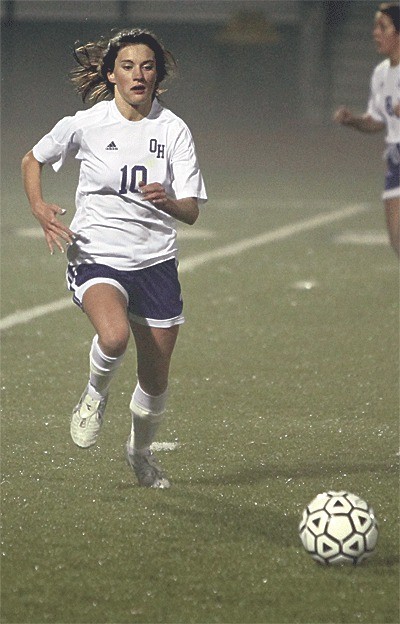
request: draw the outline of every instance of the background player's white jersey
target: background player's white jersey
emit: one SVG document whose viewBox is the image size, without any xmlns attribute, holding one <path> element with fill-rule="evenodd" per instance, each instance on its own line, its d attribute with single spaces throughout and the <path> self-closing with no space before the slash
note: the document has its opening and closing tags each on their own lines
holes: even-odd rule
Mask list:
<svg viewBox="0 0 400 624">
<path fill-rule="evenodd" d="M 390 59 L 386 59 L 375 68 L 372 75 L 371 82 L 371 91 L 369 100 L 367 113 L 372 117 L 378 121 L 384 122 L 387 128 L 386 143 L 400 143 L 400 118 L 395 115 L 393 110 L 395 105 L 400 103 L 400 66 L 390 67 Z"/>
<path fill-rule="evenodd" d="M 132 122 L 123 117 L 118 110 L 114 100 L 101 102 L 71 117 L 65 117 L 33 147 L 33 153 L 38 162 L 51 164 L 55 171 L 59 170 L 68 154 L 72 153 L 81 162 L 79 181 L 76 196 L 76 212 L 70 227 L 80 238 L 68 250 L 68 258 L 73 264 L 88 263 L 106 264 L 120 270 L 140 269 L 175 257 L 177 253 L 175 219 L 143 199 L 138 189 L 139 182 L 151 183 L 158 182 L 164 186 L 167 194 L 176 199 L 195 197 L 201 202 L 207 198 L 190 131 L 184 122 L 154 99 L 150 114 L 141 121 Z"/>
</svg>

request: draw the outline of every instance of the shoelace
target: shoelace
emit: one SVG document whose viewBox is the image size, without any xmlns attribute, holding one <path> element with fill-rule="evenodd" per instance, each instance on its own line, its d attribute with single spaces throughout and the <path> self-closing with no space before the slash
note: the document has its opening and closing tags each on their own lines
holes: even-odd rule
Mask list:
<svg viewBox="0 0 400 624">
<path fill-rule="evenodd" d="M 94 399 L 90 397 L 89 398 L 85 398 L 83 402 L 79 405 L 76 411 L 79 412 L 82 406 L 85 405 L 87 414 L 86 416 L 81 416 L 82 419 L 89 419 L 92 415 L 98 414 L 98 418 L 101 419 L 102 417 L 102 413 L 104 410 L 106 403 L 106 397 L 99 400 Z"/>
</svg>

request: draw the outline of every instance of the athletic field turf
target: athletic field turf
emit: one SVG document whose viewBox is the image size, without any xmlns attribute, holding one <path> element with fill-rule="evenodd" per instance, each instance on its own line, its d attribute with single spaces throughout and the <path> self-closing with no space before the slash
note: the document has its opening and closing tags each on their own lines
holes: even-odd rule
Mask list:
<svg viewBox="0 0 400 624">
<path fill-rule="evenodd" d="M 86 382 L 91 329 L 83 314 L 69 302 L 64 286 L 64 256 L 50 257 L 24 199 L 16 169 L 7 170 L 2 204 L 2 547 L 2 622 L 23 624 L 232 623 L 398 623 L 398 264 L 387 243 L 379 194 L 382 181 L 379 140 L 361 140 L 336 128 L 316 133 L 270 135 L 265 145 L 254 136 L 243 137 L 242 151 L 233 159 L 233 139 L 197 133 L 197 142 L 210 200 L 196 226 L 180 228 L 181 274 L 187 322 L 181 331 L 172 368 L 168 417 L 158 439 L 176 449 L 158 453 L 173 486 L 168 492 L 139 489 L 124 462 L 123 447 L 130 425 L 128 406 L 134 383 L 134 344 L 114 382 L 99 446 L 86 452 L 75 447 L 69 437 L 69 416 Z M 297 529 L 303 507 L 318 493 L 328 489 L 346 489 L 368 500 L 381 523 L 376 556 L 360 567 L 320 568 L 303 552 Z M 46 196 L 72 211 L 75 169 L 45 176 Z"/>
</svg>

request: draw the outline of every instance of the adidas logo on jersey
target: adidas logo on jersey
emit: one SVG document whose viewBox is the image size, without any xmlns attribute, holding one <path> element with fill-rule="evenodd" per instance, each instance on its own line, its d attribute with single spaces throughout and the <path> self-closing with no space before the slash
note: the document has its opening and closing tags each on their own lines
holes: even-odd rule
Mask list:
<svg viewBox="0 0 400 624">
<path fill-rule="evenodd" d="M 106 150 L 118 150 L 118 148 L 115 143 L 116 142 L 112 141 L 107 145 Z"/>
</svg>

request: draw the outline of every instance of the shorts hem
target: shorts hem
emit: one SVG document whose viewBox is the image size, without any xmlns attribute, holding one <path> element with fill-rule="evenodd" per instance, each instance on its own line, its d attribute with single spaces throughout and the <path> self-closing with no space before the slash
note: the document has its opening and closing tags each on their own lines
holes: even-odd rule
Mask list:
<svg viewBox="0 0 400 624">
<path fill-rule="evenodd" d="M 396 188 L 385 190 L 382 194 L 382 199 L 388 199 L 393 198 L 400 197 L 400 187 L 396 187 Z"/>
<path fill-rule="evenodd" d="M 184 316 L 182 315 L 167 319 L 153 319 L 139 316 L 129 312 L 128 315 L 130 320 L 135 322 L 141 325 L 153 327 L 164 328 L 168 328 L 177 325 L 184 324 L 185 320 Z"/>
<path fill-rule="evenodd" d="M 110 278 L 96 277 L 98 278 L 93 278 L 85 282 L 80 286 L 76 287 L 74 290 L 74 301 L 82 308 L 83 297 L 86 291 L 92 286 L 96 284 L 109 284 L 113 286 L 119 290 L 124 296 L 128 306 L 129 300 L 128 294 L 120 283 Z"/>
</svg>

